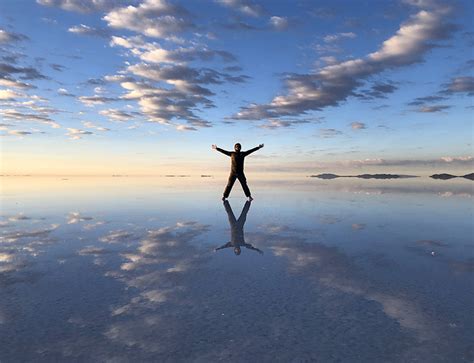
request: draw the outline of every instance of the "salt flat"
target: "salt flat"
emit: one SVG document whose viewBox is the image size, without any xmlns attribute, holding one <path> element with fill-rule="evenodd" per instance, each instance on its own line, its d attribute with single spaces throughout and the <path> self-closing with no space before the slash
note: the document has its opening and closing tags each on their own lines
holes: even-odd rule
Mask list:
<svg viewBox="0 0 474 363">
<path fill-rule="evenodd" d="M 226 207 L 220 199 L 225 180 L 218 178 L 78 178 L 2 178 L 0 265 L 0 361 L 244 361 L 410 361 L 473 361 L 473 282 L 474 262 L 472 182 L 463 180 L 435 181 L 424 178 L 405 180 L 322 180 L 304 179 L 276 182 L 248 180 L 256 200 L 246 205 L 240 186 L 236 186 Z"/>
</svg>

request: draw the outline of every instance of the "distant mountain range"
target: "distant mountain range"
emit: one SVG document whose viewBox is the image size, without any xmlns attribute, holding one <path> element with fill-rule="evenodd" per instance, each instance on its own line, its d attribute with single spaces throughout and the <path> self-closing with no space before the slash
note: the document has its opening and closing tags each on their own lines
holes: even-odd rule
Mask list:
<svg viewBox="0 0 474 363">
<path fill-rule="evenodd" d="M 430 176 L 431 178 L 436 179 L 447 180 L 459 177 L 462 177 L 470 180 L 474 180 L 474 173 L 472 173 L 461 176 L 452 175 L 452 174 L 443 173 L 441 174 L 434 174 Z"/>
<path fill-rule="evenodd" d="M 372 174 L 350 175 L 344 175 L 342 176 L 334 174 L 328 173 L 323 173 L 325 174 L 314 175 L 310 175 L 310 177 L 313 177 L 323 179 L 349 178 L 375 179 L 389 179 L 410 178 L 414 178 L 418 176 L 409 175 L 387 174 Z"/>
<path fill-rule="evenodd" d="M 373 179 L 393 179 L 410 178 L 414 178 L 419 176 L 410 175 L 388 174 L 372 174 L 350 175 L 340 175 L 329 173 L 324 173 L 322 174 L 314 175 L 310 175 L 310 177 L 322 179 L 350 178 Z M 448 180 L 453 178 L 462 177 L 470 180 L 474 180 L 474 173 L 472 173 L 461 176 L 452 175 L 452 174 L 443 173 L 441 174 L 434 174 L 429 177 L 434 178 L 432 179 Z"/>
</svg>

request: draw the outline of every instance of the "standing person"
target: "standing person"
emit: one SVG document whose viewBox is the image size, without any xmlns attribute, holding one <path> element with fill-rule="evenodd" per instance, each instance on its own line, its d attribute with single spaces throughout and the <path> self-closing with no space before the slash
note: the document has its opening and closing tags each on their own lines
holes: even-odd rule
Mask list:
<svg viewBox="0 0 474 363">
<path fill-rule="evenodd" d="M 226 155 L 231 157 L 231 171 L 229 176 L 227 185 L 224 191 L 222 199 L 223 200 L 227 199 L 229 195 L 234 183 L 236 179 L 239 179 L 246 197 L 251 201 L 253 200 L 252 196 L 247 184 L 246 179 L 244 172 L 244 158 L 248 155 L 264 147 L 264 144 L 260 144 L 260 145 L 254 148 L 247 151 L 241 151 L 241 144 L 237 142 L 234 146 L 234 152 L 227 151 L 220 148 L 216 145 L 212 145 L 212 149 L 216 150 Z"/>
</svg>

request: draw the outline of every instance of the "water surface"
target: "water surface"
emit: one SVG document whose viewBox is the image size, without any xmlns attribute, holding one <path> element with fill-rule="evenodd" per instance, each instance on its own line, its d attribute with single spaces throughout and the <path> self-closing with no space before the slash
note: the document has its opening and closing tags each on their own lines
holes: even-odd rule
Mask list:
<svg viewBox="0 0 474 363">
<path fill-rule="evenodd" d="M 308 179 L 280 182 L 249 182 L 256 200 L 247 205 L 237 184 L 227 206 L 219 200 L 225 181 L 218 178 L 6 178 L 2 179 L 0 261 L 0 362 L 37 361 L 232 361 L 386 361 L 473 362 L 474 260 L 472 182 L 463 180 L 435 181 L 422 178 L 407 180 L 322 180 Z"/>
</svg>

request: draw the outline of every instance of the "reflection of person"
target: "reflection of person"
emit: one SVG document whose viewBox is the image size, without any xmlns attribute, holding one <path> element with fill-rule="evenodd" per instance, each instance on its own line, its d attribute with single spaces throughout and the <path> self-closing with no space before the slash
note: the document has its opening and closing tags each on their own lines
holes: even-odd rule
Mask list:
<svg viewBox="0 0 474 363">
<path fill-rule="evenodd" d="M 238 179 L 242 186 L 244 192 L 246 196 L 250 201 L 253 200 L 251 193 L 247 185 L 246 178 L 244 172 L 244 158 L 250 154 L 264 147 L 264 144 L 260 144 L 259 146 L 254 148 L 247 151 L 241 151 L 241 144 L 237 142 L 234 146 L 234 151 L 232 152 L 224 150 L 220 148 L 215 145 L 212 145 L 212 148 L 226 155 L 231 157 L 231 171 L 229 176 L 227 185 L 224 191 L 222 200 L 225 200 L 229 195 L 236 179 Z"/>
<path fill-rule="evenodd" d="M 251 250 L 257 251 L 258 253 L 263 254 L 262 251 L 245 242 L 244 235 L 244 225 L 246 221 L 246 217 L 248 212 L 250 208 L 251 202 L 249 201 L 246 202 L 239 218 L 236 220 L 229 202 L 226 199 L 224 202 L 224 206 L 228 216 L 229 223 L 231 227 L 231 241 L 227 243 L 222 246 L 215 249 L 215 251 L 231 247 L 235 248 L 234 249 L 234 253 L 239 256 L 241 252 L 241 246 Z"/>
</svg>

